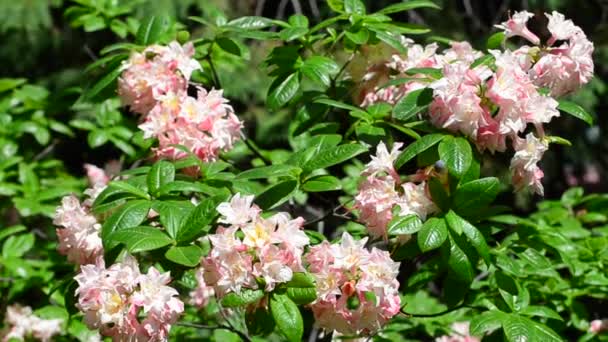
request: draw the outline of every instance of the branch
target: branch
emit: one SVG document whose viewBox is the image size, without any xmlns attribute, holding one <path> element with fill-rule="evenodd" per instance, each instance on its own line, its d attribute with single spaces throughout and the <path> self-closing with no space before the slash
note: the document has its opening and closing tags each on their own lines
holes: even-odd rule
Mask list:
<svg viewBox="0 0 608 342">
<path fill-rule="evenodd" d="M 205 325 L 196 323 L 184 322 L 178 322 L 176 325 L 180 326 L 193 328 L 210 330 L 223 329 L 233 332 L 238 335 L 245 341 L 250 342 L 252 341 L 250 337 L 246 334 L 238 330 L 228 326 L 219 325 L 215 326 Z"/>
<path fill-rule="evenodd" d="M 265 165 L 271 165 L 272 163 L 269 159 L 262 155 L 260 151 L 254 146 L 248 138 L 244 138 L 243 140 L 244 142 L 251 151 L 264 162 Z"/>
<path fill-rule="evenodd" d="M 205 58 L 208 62 L 211 71 L 214 84 L 214 85 L 217 89 L 221 89 L 221 83 L 218 75 L 213 62 L 212 59 L 211 55 L 213 47 L 213 42 L 209 47 L 209 51 L 206 57 Z"/>
<path fill-rule="evenodd" d="M 404 309 L 405 306 L 400 309 L 400 312 L 408 317 L 419 318 L 427 318 L 443 316 L 444 315 L 463 308 L 467 308 L 479 310 L 482 309 L 486 309 L 482 307 L 480 307 L 470 306 L 464 303 L 462 303 L 462 304 L 444 311 L 432 314 L 413 314 L 405 312 Z"/>
</svg>

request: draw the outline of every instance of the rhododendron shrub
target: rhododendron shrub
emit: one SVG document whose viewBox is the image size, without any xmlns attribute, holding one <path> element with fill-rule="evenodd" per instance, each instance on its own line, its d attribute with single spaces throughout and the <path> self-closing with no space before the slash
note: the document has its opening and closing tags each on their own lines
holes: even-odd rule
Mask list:
<svg viewBox="0 0 608 342">
<path fill-rule="evenodd" d="M 403 1 L 372 13 L 362 0 L 328 1 L 331 18 L 311 24 L 312 19 L 297 13 L 284 20 L 253 16 L 228 19 L 217 10 L 181 23 L 157 16 L 121 21 L 129 6 L 102 18 L 122 40 L 99 51 L 100 56 L 85 72 L 99 75 L 73 99 L 71 126 L 86 132 L 90 148 L 77 167 L 83 179 L 74 187 L 44 189 L 47 183 L 35 182 L 36 170 L 15 157 L 5 162 L 29 193 L 15 202 L 22 215 L 35 212 L 28 204 L 36 192 L 53 203 L 42 208 L 52 229 L 43 233 L 41 220 L 25 220 L 0 234 L 2 245 L 0 276 L 20 285 L 0 287 L 7 292 L 2 340 L 59 339 L 134 341 L 205 340 L 213 341 L 302 340 L 557 341 L 576 337 L 584 341 L 600 336 L 608 329 L 600 311 L 587 304 L 608 299 L 608 279 L 605 275 L 608 212 L 604 195 L 586 195 L 575 187 L 558 200 L 539 202 L 538 211 L 526 218 L 513 215 L 511 196 L 529 200 L 544 193 L 543 155 L 550 154 L 555 144 L 570 144 L 550 126 L 568 114 L 591 124 L 592 117 L 568 97 L 594 78 L 593 44 L 579 26 L 558 12 L 537 15 L 526 11 L 506 13 L 485 47 L 443 38 L 413 39 L 427 29 L 393 20 L 403 11 L 439 8 L 431 1 Z M 238 94 L 234 74 L 248 87 L 244 65 L 263 77 L 258 89 Z M 87 1 L 81 1 L 65 14 L 71 18 L 88 12 Z M 49 258 L 32 258 L 40 245 Z M 266 58 L 256 60 L 252 49 L 262 49 Z M 242 97 L 255 96 L 248 107 Z"/>
</svg>

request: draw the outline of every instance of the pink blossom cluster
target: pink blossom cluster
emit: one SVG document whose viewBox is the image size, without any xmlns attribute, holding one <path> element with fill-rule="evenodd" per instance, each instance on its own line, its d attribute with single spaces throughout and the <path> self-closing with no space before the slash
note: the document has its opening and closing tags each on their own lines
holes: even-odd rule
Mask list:
<svg viewBox="0 0 608 342">
<path fill-rule="evenodd" d="M 452 324 L 451 328 L 452 334 L 439 337 L 435 339 L 435 342 L 480 342 L 480 339 L 476 337 L 470 335 L 469 330 L 469 322 L 457 322 Z"/>
<path fill-rule="evenodd" d="M 256 289 L 264 284 L 265 291 L 272 291 L 276 285 L 291 280 L 294 272 L 305 272 L 302 262 L 303 248 L 309 244 L 309 239 L 302 229 L 304 218 L 291 219 L 288 213 L 281 212 L 267 218 L 262 218 L 260 208 L 252 203 L 254 196 L 242 196 L 238 193 L 228 202 L 221 203 L 216 209 L 221 215 L 219 222 L 228 225 L 219 227 L 215 234 L 207 235 L 212 247 L 207 257 L 202 260 L 199 276 L 199 286 L 193 294 L 193 302 L 204 304 L 213 293 L 220 298 L 229 293 L 239 293 L 243 288 Z"/>
<path fill-rule="evenodd" d="M 608 319 L 598 319 L 591 321 L 589 331 L 590 332 L 594 334 L 599 334 L 608 331 Z"/>
<path fill-rule="evenodd" d="M 396 278 L 399 270 L 399 263 L 392 260 L 388 252 L 374 248 L 370 251 L 364 248 L 367 238 L 358 241 L 345 232 L 342 236 L 340 243 L 332 244 L 326 241 L 311 247 L 305 258 L 310 273 L 316 280 L 318 297 L 311 305 L 315 320 L 319 327 L 331 331 L 336 331 L 343 334 L 356 334 L 369 335 L 374 333 L 400 311 L 400 298 L 398 292 L 399 283 Z"/>
<path fill-rule="evenodd" d="M 402 97 L 415 90 L 425 88 L 432 79 L 427 78 L 424 74 L 406 74 L 407 70 L 418 68 L 441 68 L 452 63 L 460 62 L 470 64 L 476 59 L 482 56 L 481 52 L 474 50 L 468 42 L 452 42 L 450 48 L 441 53 L 437 53 L 439 46 L 435 43 L 424 46 L 414 43 L 411 39 L 403 38 L 403 45 L 408 50 L 404 56 L 394 52 L 389 60 L 370 65 L 363 77 L 364 86 L 360 89 L 358 101 L 365 107 L 381 102 L 396 104 Z M 397 85 L 384 86 L 389 80 L 407 78 L 407 82 Z"/>
<path fill-rule="evenodd" d="M 92 205 L 95 199 L 105 188 L 110 180 L 112 174 L 117 173 L 121 166 L 113 162 L 109 164 L 108 173 L 102 169 L 92 164 L 85 164 L 84 167 L 87 173 L 90 188 L 86 189 L 85 194 L 89 197 L 81 203 L 76 196 L 72 195 L 65 196 L 62 200 L 61 204 L 56 210 L 54 215 L 53 224 L 61 228 L 56 229 L 57 236 L 59 241 L 58 248 L 59 253 L 67 256 L 69 262 L 79 265 L 94 263 L 98 257 L 103 256 L 104 251 L 100 234 L 101 225 L 96 218 L 91 212 Z"/>
<path fill-rule="evenodd" d="M 204 161 L 212 161 L 216 159 L 220 151 L 226 151 L 232 148 L 235 141 L 240 139 L 242 124 L 220 89 L 208 91 L 199 86 L 196 98 L 188 94 L 189 80 L 192 72 L 201 68 L 200 64 L 193 58 L 194 48 L 191 43 L 182 46 L 175 41 L 166 46 L 155 45 L 147 47 L 142 53 L 136 52 L 124 63 L 122 75 L 119 79 L 119 92 L 124 104 L 129 106 L 131 110 L 143 115 L 143 122 L 138 126 L 144 133 L 145 138 L 157 138 L 160 146 L 154 150 L 158 158 L 181 159 L 189 153 L 174 146 L 181 145 Z"/>
<path fill-rule="evenodd" d="M 428 193 L 425 180 L 418 183 L 412 182 L 406 182 L 402 184 L 400 178 L 395 169 L 393 163 L 401 152 L 402 143 L 394 143 L 390 152 L 384 143 L 380 142 L 376 149 L 376 154 L 366 166 L 362 174 L 365 178 L 359 185 L 358 193 L 355 197 L 354 209 L 359 210 L 359 220 L 365 224 L 371 236 L 387 238 L 387 226 L 392 219 L 395 206 L 399 206 L 399 216 L 416 215 L 425 220 L 427 216 L 437 210 Z"/>
<path fill-rule="evenodd" d="M 161 273 L 154 267 L 150 267 L 145 275 L 141 273 L 137 262 L 132 256 L 128 256 L 120 263 L 115 263 L 106 269 L 103 258 L 99 258 L 96 263 L 81 266 L 81 272 L 74 278 L 78 284 L 76 291 L 78 298 L 78 307 L 84 314 L 84 321 L 90 329 L 98 329 L 103 336 L 109 336 L 115 341 L 166 341 L 172 324 L 176 323 L 179 317 L 184 310 L 184 304 L 178 297 L 178 292 L 173 288 L 166 285 L 171 281 L 169 272 Z"/>
<path fill-rule="evenodd" d="M 64 322 L 60 319 L 43 319 L 32 313 L 32 307 L 16 304 L 7 307 L 5 322 L 8 328 L 4 331 L 0 332 L 1 341 L 6 342 L 14 340 L 23 341 L 33 339 L 45 342 L 52 340 L 53 336 L 61 334 L 62 330 L 61 324 Z"/>
<path fill-rule="evenodd" d="M 365 93 L 362 102 L 364 106 L 379 102 L 393 103 L 414 90 L 428 87 L 433 90 L 433 98 L 428 111 L 430 120 L 434 125 L 469 137 L 477 146 L 480 151 L 505 152 L 510 141 L 517 154 L 511 164 L 513 184 L 517 190 L 528 188 L 539 194 L 544 193 L 541 181 L 543 174 L 537 164 L 546 148 L 543 125 L 559 115 L 558 103 L 554 97 L 566 95 L 578 89 L 593 77 L 593 43 L 589 41 L 583 31 L 560 13 L 545 14 L 548 19 L 547 27 L 552 36 L 543 47 L 539 38 L 527 28 L 527 22 L 534 14 L 523 11 L 515 12 L 506 22 L 496 26 L 505 31 L 505 37 L 520 36 L 531 42 L 534 46 L 525 45 L 513 51 L 490 50 L 494 63 L 493 70 L 482 64 L 471 69 L 471 63 L 482 55 L 465 43 L 452 43 L 452 47 L 442 54 L 436 53 L 437 47 L 435 43 L 424 47 L 417 45 L 410 45 L 406 57 L 395 54 L 384 65 L 392 71 L 390 78 L 407 78 L 401 85 L 379 88 L 375 84 L 371 92 Z M 430 81 L 422 75 L 406 75 L 407 70 L 420 67 L 441 69 L 443 74 L 439 80 Z M 525 132 L 530 123 L 535 129 L 537 137 L 525 137 L 525 145 L 520 135 Z M 365 82 L 378 77 L 371 68 L 370 73 L 363 78 Z M 523 151 L 533 145 L 539 148 L 534 153 Z"/>
</svg>

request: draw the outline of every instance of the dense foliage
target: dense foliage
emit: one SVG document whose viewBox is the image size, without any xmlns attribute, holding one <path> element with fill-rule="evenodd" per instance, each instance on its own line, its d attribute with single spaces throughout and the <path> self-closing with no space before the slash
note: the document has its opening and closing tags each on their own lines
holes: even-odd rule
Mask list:
<svg viewBox="0 0 608 342">
<path fill-rule="evenodd" d="M 557 11 L 491 13 L 502 18 L 480 46 L 435 35 L 429 27 L 399 19 L 442 14 L 441 6 L 430 0 L 413 0 L 380 6 L 357 0 L 328 0 L 320 10 L 310 1 L 311 16 L 303 15 L 298 0 L 292 3 L 294 14 L 275 18 L 254 15 L 232 17 L 210 2 L 182 1 L 150 12 L 145 1 L 76 0 L 71 2 L 33 1 L 38 15 L 26 16 L 23 3 L 0 4 L 13 18 L 0 24 L 0 33 L 8 37 L 28 36 L 32 45 L 43 46 L 35 27 L 48 27 L 56 11 L 94 60 L 79 72 L 67 70 L 38 82 L 17 77 L 0 79 L 0 285 L 3 340 L 157 341 L 172 340 L 361 340 L 514 341 L 606 340 L 607 334 L 608 196 L 572 187 L 558 199 L 538 201 L 536 209 L 522 215 L 521 204 L 543 195 L 556 173 L 540 164 L 543 154 L 570 146 L 579 133 L 554 126 L 559 121 L 593 126 L 595 117 L 586 110 L 585 86 L 604 87 L 594 75 L 594 43 L 581 27 Z M 25 67 L 38 50 L 21 60 Z M 28 18 L 24 31 L 16 18 Z M 573 175 L 567 183 L 581 182 Z"/>
</svg>

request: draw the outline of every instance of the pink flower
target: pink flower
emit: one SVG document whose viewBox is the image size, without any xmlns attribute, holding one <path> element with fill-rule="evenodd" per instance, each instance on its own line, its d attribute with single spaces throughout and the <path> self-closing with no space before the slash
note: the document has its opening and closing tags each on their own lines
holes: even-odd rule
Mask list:
<svg viewBox="0 0 608 342">
<path fill-rule="evenodd" d="M 607 318 L 602 320 L 598 319 L 597 320 L 593 320 L 590 324 L 589 332 L 593 333 L 594 334 L 598 334 L 604 331 L 608 330 L 608 322 Z"/>
<path fill-rule="evenodd" d="M 218 210 L 223 216 L 220 221 L 231 225 L 227 227 L 219 227 L 215 234 L 207 235 L 212 246 L 208 255 L 201 262 L 201 266 L 197 273 L 199 285 L 195 292 L 190 294 L 196 303 L 206 302 L 214 293 L 219 299 L 229 293 L 240 293 L 244 288 L 251 289 L 258 289 L 258 280 L 264 282 L 266 291 L 272 291 L 277 284 L 285 283 L 292 279 L 294 272 L 305 272 L 302 262 L 302 255 L 305 247 L 309 244 L 309 240 L 302 228 L 304 220 L 300 217 L 293 219 L 286 213 L 278 213 L 266 219 L 261 217 L 261 210 L 256 206 L 252 204 L 253 196 L 242 197 L 238 193 L 229 201 L 219 205 Z"/>
<path fill-rule="evenodd" d="M 402 185 L 404 191 L 402 196 L 399 199 L 397 203 L 400 208 L 399 216 L 406 216 L 412 214 L 416 214 L 421 220 L 425 221 L 428 215 L 439 210 L 428 195 L 426 188 L 426 183 L 422 182 L 418 184 L 411 182 L 409 182 Z"/>
<path fill-rule="evenodd" d="M 254 195 L 248 196 L 242 196 L 239 192 L 231 198 L 230 202 L 224 202 L 218 205 L 217 210 L 222 216 L 218 221 L 218 222 L 236 226 L 244 226 L 256 218 L 259 214 L 261 210 L 257 205 L 253 204 Z"/>
<path fill-rule="evenodd" d="M 510 168 L 513 174 L 512 181 L 516 191 L 528 188 L 541 195 L 543 194 L 543 187 L 541 181 L 544 174 L 537 164 L 541 159 L 548 147 L 546 143 L 537 138 L 532 133 L 528 133 L 525 140 L 521 139 L 517 139 L 514 143 L 516 153 L 512 159 Z"/>
<path fill-rule="evenodd" d="M 311 306 L 317 326 L 330 331 L 336 331 L 342 334 L 357 334 L 370 335 L 379 329 L 398 313 L 400 308 L 400 299 L 398 293 L 399 282 L 395 279 L 398 272 L 399 264 L 391 260 L 388 252 L 379 250 L 374 248 L 371 252 L 364 248 L 367 238 L 357 241 L 352 238 L 348 233 L 343 233 L 341 244 L 331 244 L 325 240 L 322 244 L 311 247 L 305 258 L 309 267 L 309 271 L 316 279 L 318 298 Z"/>
<path fill-rule="evenodd" d="M 374 237 L 386 236 L 386 229 L 388 224 L 392 218 L 392 209 L 399 199 L 399 195 L 395 189 L 395 180 L 391 177 L 376 177 L 368 176 L 359 184 L 359 191 L 355 198 L 355 203 L 353 208 L 360 211 L 359 220 L 365 224 L 370 234 Z"/>
<path fill-rule="evenodd" d="M 173 159 L 181 159 L 189 154 L 172 145 L 182 145 L 204 161 L 212 161 L 216 159 L 220 151 L 230 150 L 235 142 L 240 139 L 242 124 L 236 116 L 232 108 L 222 96 L 222 92 L 215 90 L 208 92 L 200 87 L 197 98 L 188 96 L 183 92 L 170 92 L 158 97 L 158 101 L 146 117 L 145 121 L 138 127 L 144 131 L 144 137 L 156 137 L 159 141 L 159 147 L 155 150 L 158 157 Z"/>
<path fill-rule="evenodd" d="M 176 290 L 166 285 L 171 280 L 168 273 L 161 274 L 152 266 L 146 275 L 141 274 L 136 260 L 128 255 L 123 262 L 115 264 L 106 269 L 102 258 L 98 259 L 97 264 L 83 265 L 81 271 L 75 278 L 79 286 L 76 290 L 78 297 L 78 307 L 85 314 L 84 321 L 90 329 L 99 329 L 102 335 L 111 337 L 116 340 L 124 340 L 133 338 L 137 340 L 166 341 L 171 325 L 176 323 L 184 308 Z M 140 323 L 140 314 L 144 317 Z"/>
<path fill-rule="evenodd" d="M 71 195 L 63 198 L 62 203 L 56 210 L 53 222 L 56 226 L 64 227 L 56 230 L 59 242 L 58 251 L 63 255 L 67 255 L 69 261 L 76 264 L 81 265 L 95 262 L 97 258 L 103 255 L 103 247 L 101 239 L 99 235 L 101 226 L 93 215 L 89 213 L 88 208 L 82 206 L 75 196 Z"/>
<path fill-rule="evenodd" d="M 562 96 L 571 93 L 590 81 L 593 76 L 594 66 L 592 55 L 594 49 L 593 45 L 582 32 L 573 36 L 568 43 L 556 48 L 552 48 L 543 53 L 538 61 L 529 72 L 532 79 L 537 86 L 550 88 L 552 96 Z"/>
<path fill-rule="evenodd" d="M 133 112 L 146 115 L 154 107 L 159 96 L 172 92 L 176 93 L 186 90 L 191 73 L 195 70 L 200 69 L 200 64 L 192 58 L 194 51 L 193 45 L 189 43 L 182 47 L 177 42 L 172 42 L 169 46 L 151 45 L 140 53 L 136 52 L 132 54 L 128 61 L 124 62 L 122 67 L 123 72 L 118 82 L 118 91 L 124 104 L 129 106 Z"/>
<path fill-rule="evenodd" d="M 399 176 L 396 171 L 394 167 L 394 163 L 397 158 L 401 152 L 400 149 L 403 144 L 401 143 L 394 143 L 390 153 L 388 151 L 385 144 L 381 141 L 376 148 L 376 155 L 371 157 L 371 161 L 367 164 L 363 172 L 366 175 L 371 176 L 375 176 L 382 173 L 388 174 L 394 178 L 397 183 L 399 180 Z"/>
<path fill-rule="evenodd" d="M 454 132 L 460 132 L 474 139 L 476 138 L 480 127 L 487 125 L 486 115 L 487 109 L 481 105 L 481 99 L 478 94 L 478 90 L 483 78 L 487 77 L 484 69 L 469 69 L 468 65 L 464 63 L 457 63 L 446 65 L 443 70 L 444 74 L 443 78 L 430 85 L 433 90 L 434 98 L 429 108 L 429 115 L 432 123 L 437 126 L 442 127 Z"/>
<path fill-rule="evenodd" d="M 110 177 L 106 174 L 104 170 L 92 164 L 84 164 L 84 167 L 87 173 L 87 177 L 90 185 L 92 187 L 98 184 L 105 185 L 110 181 Z"/>
<path fill-rule="evenodd" d="M 24 341 L 33 338 L 45 342 L 52 341 L 53 336 L 62 334 L 62 330 L 63 320 L 59 319 L 43 319 L 32 313 L 31 307 L 15 304 L 7 307 L 6 311 L 5 322 L 8 329 L 0 333 L 1 341 L 7 342 L 13 339 Z"/>
<path fill-rule="evenodd" d="M 564 15 L 556 11 L 553 11 L 552 14 L 545 13 L 545 15 L 548 19 L 548 23 L 547 27 L 552 36 L 548 44 L 550 47 L 556 40 L 569 40 L 573 36 L 582 32 L 583 31 L 570 20 L 571 19 L 566 20 Z"/>
<path fill-rule="evenodd" d="M 528 40 L 535 45 L 540 44 L 540 39 L 533 33 L 528 29 L 526 25 L 528 20 L 535 15 L 531 13 L 526 11 L 519 11 L 521 12 L 516 12 L 511 16 L 510 16 L 509 20 L 504 22 L 499 25 L 494 26 L 505 31 L 506 37 L 520 36 Z"/>
<path fill-rule="evenodd" d="M 453 333 L 450 335 L 442 336 L 435 339 L 435 342 L 480 342 L 479 338 L 470 335 L 469 330 L 469 322 L 457 322 L 452 324 L 451 329 Z"/>
</svg>

